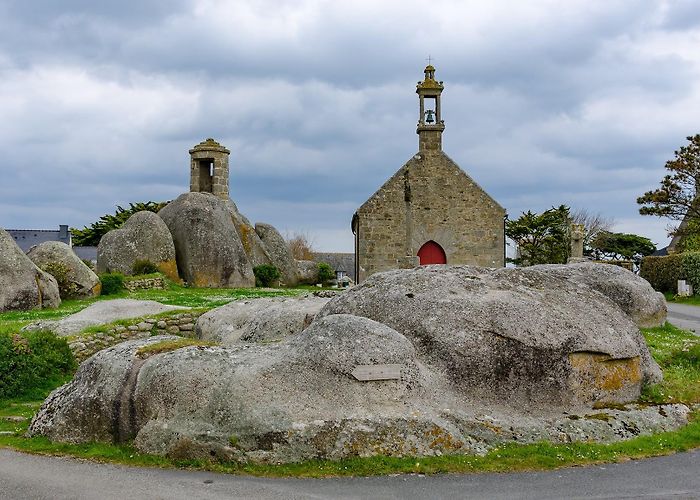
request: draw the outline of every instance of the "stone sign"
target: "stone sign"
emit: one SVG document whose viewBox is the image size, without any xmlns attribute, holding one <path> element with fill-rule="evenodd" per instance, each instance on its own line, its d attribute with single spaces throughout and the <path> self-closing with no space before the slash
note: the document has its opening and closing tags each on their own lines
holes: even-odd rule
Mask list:
<svg viewBox="0 0 700 500">
<path fill-rule="evenodd" d="M 358 381 L 400 380 L 401 376 L 401 364 L 378 364 L 376 365 L 357 365 L 351 373 Z"/>
</svg>

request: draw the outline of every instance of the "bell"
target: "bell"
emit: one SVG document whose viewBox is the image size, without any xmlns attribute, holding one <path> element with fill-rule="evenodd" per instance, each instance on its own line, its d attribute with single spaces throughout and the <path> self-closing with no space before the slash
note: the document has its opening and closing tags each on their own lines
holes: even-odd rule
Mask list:
<svg viewBox="0 0 700 500">
<path fill-rule="evenodd" d="M 425 112 L 426 116 L 426 123 L 430 123 L 428 124 L 435 122 L 434 115 L 434 111 L 429 109 Z"/>
</svg>

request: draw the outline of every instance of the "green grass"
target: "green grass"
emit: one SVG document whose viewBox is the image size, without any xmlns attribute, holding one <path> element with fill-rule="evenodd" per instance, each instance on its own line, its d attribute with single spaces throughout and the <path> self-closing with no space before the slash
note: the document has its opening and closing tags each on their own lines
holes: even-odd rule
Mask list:
<svg viewBox="0 0 700 500">
<path fill-rule="evenodd" d="M 170 283 L 167 290 L 141 290 L 133 292 L 124 291 L 122 293 L 88 299 L 63 301 L 59 308 L 24 311 L 13 311 L 0 313 L 0 332 L 14 333 L 29 323 L 42 320 L 57 320 L 75 313 L 98 301 L 120 298 L 128 298 L 142 300 L 153 300 L 164 304 L 184 306 L 206 310 L 223 305 L 235 300 L 251 298 L 296 295 L 307 292 L 305 289 L 280 289 L 276 290 L 246 289 L 230 289 L 188 288 Z"/>
<path fill-rule="evenodd" d="M 642 400 L 651 403 L 676 403 L 695 404 L 700 403 L 700 337 L 666 323 L 663 327 L 644 329 L 642 331 L 652 354 L 664 372 L 664 380 L 660 383 L 644 389 Z"/>
<path fill-rule="evenodd" d="M 700 306 L 700 295 L 695 295 L 688 297 L 680 297 L 670 292 L 665 292 L 664 295 L 668 303 L 669 302 L 691 305 Z"/>
<path fill-rule="evenodd" d="M 177 338 L 179 339 L 167 340 L 157 342 L 143 346 L 137 350 L 136 355 L 143 358 L 166 352 L 170 352 L 185 347 L 193 346 L 204 347 L 209 347 L 218 345 L 216 342 L 206 341 L 188 338 Z"/>
</svg>

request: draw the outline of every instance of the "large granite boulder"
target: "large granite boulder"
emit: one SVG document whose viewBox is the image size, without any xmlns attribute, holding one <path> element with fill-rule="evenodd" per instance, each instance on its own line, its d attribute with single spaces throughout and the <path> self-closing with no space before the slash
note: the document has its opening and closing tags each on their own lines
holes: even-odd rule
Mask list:
<svg viewBox="0 0 700 500">
<path fill-rule="evenodd" d="M 631 271 L 615 265 L 596 263 L 579 263 L 568 265 L 554 265 L 534 266 L 527 269 L 537 272 L 544 270 L 550 274 L 590 287 L 605 295 L 619 306 L 631 317 L 639 327 L 654 327 L 663 325 L 666 321 L 667 311 L 666 301 L 662 293 L 655 291 L 647 281 Z"/>
<path fill-rule="evenodd" d="M 219 342 L 226 346 L 244 342 L 277 341 L 287 336 L 299 333 L 305 329 L 311 323 L 315 316 L 330 299 L 312 296 L 299 297 L 277 297 L 235 301 L 207 312 L 199 317 L 195 326 L 195 331 L 198 338 Z"/>
<path fill-rule="evenodd" d="M 525 410 L 508 400 L 499 405 L 483 405 L 479 400 L 454 390 L 455 373 L 432 369 L 423 360 L 418 346 L 398 331 L 369 319 L 348 315 L 330 315 L 316 320 L 302 333 L 265 345 L 243 344 L 230 348 L 193 346 L 173 350 L 177 337 L 164 336 L 126 342 L 98 353 L 82 364 L 73 381 L 52 393 L 33 420 L 28 434 L 46 436 L 51 440 L 77 443 L 94 441 L 127 442 L 133 439 L 137 450 L 178 458 L 218 459 L 277 463 L 322 458 L 334 459 L 381 454 L 398 456 L 455 453 L 480 453 L 507 442 L 531 443 L 547 439 L 555 441 L 612 441 L 675 428 L 687 423 L 688 407 L 669 404 L 660 409 L 633 407 L 596 413 L 600 418 L 581 418 L 569 406 L 566 413 L 552 412 L 552 405 L 545 405 L 543 414 Z"/>
<path fill-rule="evenodd" d="M 176 251 L 177 264 L 180 276 L 191 285 L 197 287 L 255 287 L 255 279 L 252 269 L 225 202 L 209 193 L 192 192 L 183 194 L 163 208 L 158 214 L 168 227 L 172 235 Z"/>
<path fill-rule="evenodd" d="M 51 266 L 59 265 L 66 271 L 64 291 L 66 295 L 61 297 L 62 299 L 71 298 L 86 298 L 100 295 L 101 285 L 99 278 L 73 251 L 70 246 L 62 242 L 54 241 L 47 241 L 31 248 L 27 255 L 39 268 L 46 269 L 50 274 Z"/>
<path fill-rule="evenodd" d="M 273 265 L 278 268 L 281 274 L 281 279 L 286 286 L 295 286 L 298 282 L 298 271 L 296 262 L 286 241 L 276 229 L 272 225 L 263 223 L 255 223 L 255 231 L 260 238 L 270 258 Z"/>
<path fill-rule="evenodd" d="M 262 325 L 244 342 L 238 332 L 218 333 L 222 339 L 231 334 L 229 346 L 191 346 L 178 349 L 172 337 L 159 337 L 127 342 L 100 352 L 82 364 L 73 381 L 52 393 L 32 422 L 29 433 L 67 442 L 134 441 L 137 450 L 180 458 L 216 458 L 245 461 L 278 462 L 384 454 L 396 456 L 483 452 L 505 442 L 572 441 L 612 441 L 678 427 L 687 421 L 688 407 L 668 404 L 661 409 L 632 405 L 623 409 L 592 410 L 602 404 L 618 405 L 637 400 L 643 383 L 659 380 L 660 371 L 651 359 L 637 327 L 619 306 L 600 292 L 545 270 L 488 269 L 465 266 L 426 266 L 419 269 L 382 272 L 327 302 L 306 329 L 267 336 Z M 251 312 L 240 329 L 261 318 Z M 279 306 L 266 301 L 260 311 Z"/>
<path fill-rule="evenodd" d="M 558 266 L 516 269 L 491 269 L 466 266 L 424 266 L 414 269 L 378 273 L 330 301 L 317 317 L 342 313 L 366 317 L 390 326 L 410 339 L 421 354 L 422 359 L 434 369 L 450 373 L 456 390 L 465 395 L 479 394 L 481 400 L 518 402 L 524 406 L 550 404 L 570 404 L 596 402 L 632 401 L 639 397 L 642 385 L 660 380 L 662 373 L 651 357 L 643 337 L 632 320 L 608 297 L 581 283 L 560 276 Z"/>
<path fill-rule="evenodd" d="M 4 229 L 0 228 L 0 312 L 12 310 L 26 310 L 49 307 L 58 307 L 61 302 L 57 283 L 53 276 L 40 270 L 22 251 L 11 236 Z"/>
<path fill-rule="evenodd" d="M 161 272 L 173 281 L 179 281 L 175 252 L 173 240 L 167 225 L 157 214 L 149 211 L 142 211 L 133 214 L 121 228 L 110 231 L 101 238 L 97 251 L 97 269 L 99 273 L 112 272 L 118 272 L 127 275 L 133 275 L 133 264 L 138 260 L 146 260 L 156 265 Z"/>
<path fill-rule="evenodd" d="M 297 260 L 296 262 L 298 270 L 299 279 L 299 283 L 311 285 L 315 284 L 319 282 L 319 274 L 318 263 L 314 261 L 306 260 Z"/>
<path fill-rule="evenodd" d="M 238 209 L 234 202 L 229 199 L 224 200 L 235 227 L 249 261 L 252 267 L 268 264 L 272 264 L 272 260 L 269 255 L 263 243 L 250 222 Z"/>
</svg>

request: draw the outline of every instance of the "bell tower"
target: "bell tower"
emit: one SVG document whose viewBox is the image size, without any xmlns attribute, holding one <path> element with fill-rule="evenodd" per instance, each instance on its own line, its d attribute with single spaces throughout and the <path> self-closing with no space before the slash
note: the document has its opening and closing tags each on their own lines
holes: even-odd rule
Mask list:
<svg viewBox="0 0 700 500">
<path fill-rule="evenodd" d="M 442 133 L 445 128 L 444 122 L 441 118 L 441 102 L 440 104 L 441 93 L 444 87 L 442 81 L 435 81 L 435 68 L 430 64 L 424 69 L 425 76 L 424 80 L 418 82 L 416 92 L 419 97 L 419 119 L 417 127 L 417 133 L 419 136 L 419 151 L 438 150 L 442 150 Z"/>
<path fill-rule="evenodd" d="M 229 199 L 229 150 L 210 137 L 189 150 L 191 158 L 191 169 L 190 192 L 206 192 L 211 193 L 220 198 L 225 199 Z"/>
</svg>

